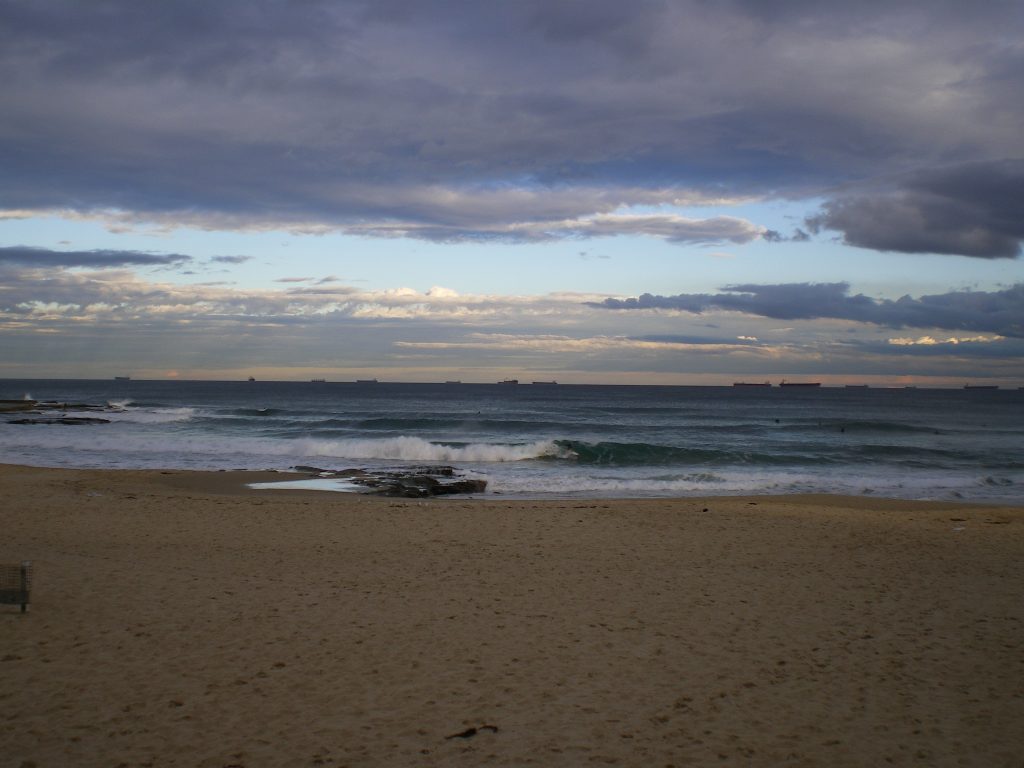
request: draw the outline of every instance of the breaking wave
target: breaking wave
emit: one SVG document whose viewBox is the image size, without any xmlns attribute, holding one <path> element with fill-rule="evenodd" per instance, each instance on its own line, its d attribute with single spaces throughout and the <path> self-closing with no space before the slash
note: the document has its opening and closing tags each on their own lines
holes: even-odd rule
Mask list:
<svg viewBox="0 0 1024 768">
<path fill-rule="evenodd" d="M 294 441 L 294 452 L 301 455 L 361 459 L 438 462 L 452 463 L 461 462 L 486 462 L 491 463 L 510 462 L 544 458 L 572 458 L 571 453 L 554 441 L 538 441 L 520 444 L 482 443 L 471 443 L 467 444 L 434 442 L 411 436 L 336 440 L 325 440 L 306 438 Z"/>
</svg>

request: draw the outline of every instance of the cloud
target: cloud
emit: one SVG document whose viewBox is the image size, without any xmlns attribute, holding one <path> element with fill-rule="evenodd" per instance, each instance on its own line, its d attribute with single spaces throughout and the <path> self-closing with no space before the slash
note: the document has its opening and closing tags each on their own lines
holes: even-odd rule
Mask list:
<svg viewBox="0 0 1024 768">
<path fill-rule="evenodd" d="M 960 337 L 952 336 L 945 339 L 937 339 L 930 336 L 924 336 L 916 338 L 900 337 L 887 339 L 889 344 L 900 346 L 923 346 L 950 345 L 981 343 L 989 343 L 1001 341 L 1004 337 L 994 336 L 996 337 L 984 336 Z"/>
<path fill-rule="evenodd" d="M 722 216 L 706 219 L 695 219 L 669 214 L 640 215 L 607 213 L 580 218 L 555 220 L 551 219 L 540 219 L 503 224 L 484 225 L 480 222 L 473 228 L 456 225 L 423 225 L 412 222 L 390 222 L 351 226 L 344 228 L 347 232 L 366 235 L 411 237 L 442 242 L 454 242 L 472 240 L 501 240 L 513 242 L 538 242 L 566 238 L 608 237 L 622 235 L 645 235 L 664 239 L 670 242 L 691 244 L 746 243 L 762 235 L 763 229 L 745 220 L 734 217 Z"/>
<path fill-rule="evenodd" d="M 234 255 L 226 255 L 222 256 L 216 256 L 211 258 L 210 261 L 217 263 L 234 264 L 242 264 L 252 260 L 252 256 Z"/>
<path fill-rule="evenodd" d="M 823 229 L 839 230 L 847 244 L 876 250 L 915 253 L 955 254 L 980 258 L 1015 258 L 1021 254 L 1021 241 L 1024 237 L 1024 159 L 974 163 L 922 171 L 899 178 L 891 189 L 871 189 L 853 192 L 826 202 L 821 213 L 807 220 L 814 232 Z"/>
<path fill-rule="evenodd" d="M 132 266 L 171 266 L 191 261 L 191 257 L 179 254 L 157 254 L 145 252 L 122 250 L 57 251 L 43 248 L 24 246 L 0 247 L 0 265 L 12 265 L 41 268 L 48 267 L 89 267 L 94 268 Z"/>
<path fill-rule="evenodd" d="M 765 241 L 774 243 L 787 242 L 806 242 L 810 240 L 810 234 L 797 227 L 792 234 L 787 236 L 775 230 L 766 230 L 762 233 L 762 237 Z"/>
<path fill-rule="evenodd" d="M 716 294 L 601 301 L 606 297 L 571 293 L 530 296 L 466 295 L 438 285 L 424 291 L 403 287 L 386 290 L 362 290 L 346 285 L 283 284 L 262 291 L 217 283 L 178 284 L 143 278 L 131 268 L 33 268 L 7 264 L 0 291 L 0 339 L 9 371 L 42 376 L 108 375 L 109 370 L 148 369 L 153 377 L 174 369 L 186 376 L 214 376 L 231 368 L 244 372 L 256 360 L 287 378 L 289 369 L 306 378 L 318 374 L 307 369 L 352 370 L 351 377 L 385 375 L 413 380 L 484 379 L 524 374 L 564 380 L 563 372 L 576 371 L 588 381 L 679 381 L 678 375 L 751 377 L 850 374 L 975 376 L 981 362 L 992 376 L 1020 377 L 1024 338 L 986 328 L 1008 325 L 1024 305 L 1018 292 L 962 293 L 887 302 L 850 296 L 846 285 L 735 286 Z M 896 335 L 877 326 L 879 312 L 893 323 L 896 310 L 934 321 L 934 313 L 960 313 L 964 329 Z M 607 311 L 617 301 L 626 306 L 688 307 L 688 311 Z M 783 329 L 776 320 L 758 320 L 755 312 L 789 317 Z M 711 323 L 701 312 L 717 312 Z"/>
<path fill-rule="evenodd" d="M 182 322 L 194 326 L 226 322 L 251 323 L 309 323 L 327 318 L 357 318 L 361 320 L 395 320 L 424 319 L 442 321 L 505 322 L 514 317 L 560 315 L 564 317 L 586 311 L 583 301 L 594 296 L 554 295 L 535 297 L 464 295 L 437 285 L 424 293 L 407 287 L 366 292 L 340 284 L 294 284 L 287 277 L 282 287 L 269 290 L 243 289 L 221 283 L 197 283 L 185 285 L 147 281 L 128 269 L 104 269 L 93 271 L 75 271 L 59 268 L 45 270 L 10 265 L 5 269 L 3 289 L 0 293 L 0 324 L 6 314 L 21 321 L 34 320 L 42 327 L 51 322 L 90 323 L 121 323 L 132 321 Z"/>
<path fill-rule="evenodd" d="M 1024 157 L 1024 105 L 1018 95 L 1024 60 L 1018 43 L 1023 22 L 1013 3 L 956 4 L 915 0 L 887 3 L 644 1 L 625 6 L 618 0 L 528 0 L 496 6 L 439 0 L 309 1 L 296 7 L 269 0 L 186 1 L 144 7 L 133 0 L 4 2 L 0 35 L 0 168 L 0 216 L 59 210 L 106 217 L 112 228 L 152 222 L 164 227 L 327 229 L 448 241 L 494 238 L 523 241 L 639 232 L 681 243 L 742 242 L 757 225 L 693 224 L 648 218 L 608 218 L 650 206 L 776 196 L 818 196 L 840 184 L 869 182 L 890 173 Z M 927 247 L 896 221 L 885 232 L 868 232 L 863 199 L 827 207 L 821 226 L 848 232 L 848 239 L 891 249 Z M 983 256 L 1009 253 L 1003 221 L 980 217 L 988 237 L 954 239 L 954 251 Z M 930 215 L 933 209 L 914 197 L 902 211 Z M 960 187 L 945 195 L 955 202 L 971 197 Z"/>
<path fill-rule="evenodd" d="M 715 310 L 732 311 L 782 320 L 831 318 L 874 324 L 894 328 L 915 327 L 991 333 L 1012 337 L 1024 337 L 1024 282 L 1001 291 L 959 291 L 916 298 L 904 296 L 896 300 L 876 299 L 860 294 L 850 296 L 848 283 L 814 283 L 727 286 L 718 294 L 686 294 L 663 296 L 648 294 L 626 299 L 609 298 L 591 305 L 618 310 L 666 309 L 697 314 Z"/>
</svg>

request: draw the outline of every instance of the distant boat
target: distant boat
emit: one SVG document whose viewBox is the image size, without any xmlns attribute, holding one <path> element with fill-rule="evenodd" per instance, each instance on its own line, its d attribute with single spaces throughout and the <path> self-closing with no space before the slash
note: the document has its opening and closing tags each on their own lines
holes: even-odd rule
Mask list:
<svg viewBox="0 0 1024 768">
<path fill-rule="evenodd" d="M 326 379 L 322 378 L 313 378 L 312 380 L 311 378 L 311 383 L 326 383 Z"/>
<path fill-rule="evenodd" d="M 870 386 L 866 384 L 847 384 L 844 388 L 851 389 L 866 389 Z"/>
<path fill-rule="evenodd" d="M 131 377 L 127 376 L 115 376 L 114 379 L 116 381 L 129 381 Z"/>
<path fill-rule="evenodd" d="M 535 385 L 557 385 L 557 381 L 552 380 L 550 381 L 533 381 L 532 384 Z"/>
<path fill-rule="evenodd" d="M 444 383 L 450 385 L 459 384 L 463 383 L 459 380 L 449 380 Z"/>
<path fill-rule="evenodd" d="M 498 384 L 505 385 L 518 385 L 519 381 L 516 379 L 510 379 L 506 380 L 498 381 Z"/>
<path fill-rule="evenodd" d="M 771 383 L 767 381 L 763 382 L 735 382 L 731 385 L 734 387 L 772 387 Z"/>
<path fill-rule="evenodd" d="M 969 384 L 965 384 L 963 389 L 980 390 L 994 390 L 999 389 L 999 385 L 991 385 Z"/>
<path fill-rule="evenodd" d="M 253 376 L 249 376 L 248 379 L 249 382 L 254 382 L 256 381 L 254 377 Z"/>
<path fill-rule="evenodd" d="M 374 379 L 368 379 L 356 380 L 356 384 L 374 384 L 378 383 L 378 379 L 372 378 Z"/>
<path fill-rule="evenodd" d="M 818 382 L 788 382 L 784 380 L 780 382 L 780 387 L 820 387 L 822 383 Z"/>
</svg>

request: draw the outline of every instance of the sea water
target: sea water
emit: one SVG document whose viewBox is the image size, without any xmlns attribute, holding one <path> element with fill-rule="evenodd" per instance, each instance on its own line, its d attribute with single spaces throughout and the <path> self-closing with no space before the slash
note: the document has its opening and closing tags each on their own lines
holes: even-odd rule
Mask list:
<svg viewBox="0 0 1024 768">
<path fill-rule="evenodd" d="M 1024 390 L 605 386 L 538 384 L 419 384 L 375 383 L 0 380 L 0 399 L 30 398 L 69 404 L 59 415 L 101 417 L 107 424 L 12 424 L 22 413 L 0 413 L 0 462 L 59 467 L 200 469 L 287 469 L 303 465 L 335 470 L 354 468 L 374 469 L 443 464 L 488 481 L 487 494 L 536 497 L 656 497 L 731 494 L 836 493 L 924 499 L 955 499 L 1024 504 Z M 76 408 L 79 404 L 105 405 L 103 412 Z"/>
</svg>

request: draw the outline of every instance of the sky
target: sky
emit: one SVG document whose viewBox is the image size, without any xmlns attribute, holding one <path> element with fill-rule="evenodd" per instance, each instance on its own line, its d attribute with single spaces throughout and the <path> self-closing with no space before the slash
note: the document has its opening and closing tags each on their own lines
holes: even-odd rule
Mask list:
<svg viewBox="0 0 1024 768">
<path fill-rule="evenodd" d="M 174 0 L 0 0 L 0 378 L 303 379 L 409 381 L 555 380 L 565 383 L 708 384 L 786 379 L 899 386 L 1024 385 L 1024 4 L 1016 0 L 841 0 L 518 0 L 509 4 L 432 0 Z"/>
</svg>

